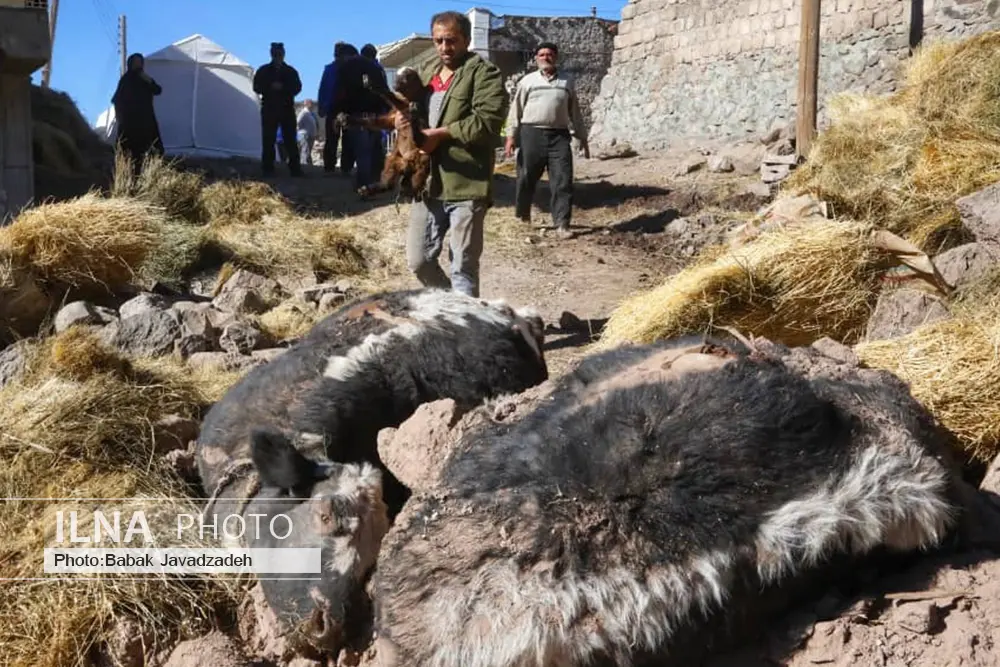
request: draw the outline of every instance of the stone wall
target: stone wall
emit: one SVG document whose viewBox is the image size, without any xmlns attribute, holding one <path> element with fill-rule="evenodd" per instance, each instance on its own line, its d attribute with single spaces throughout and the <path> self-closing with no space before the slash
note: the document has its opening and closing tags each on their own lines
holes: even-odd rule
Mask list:
<svg viewBox="0 0 1000 667">
<path fill-rule="evenodd" d="M 573 79 L 581 101 L 582 112 L 587 126 L 591 126 L 591 107 L 600 90 L 601 82 L 611 65 L 617 22 L 593 17 L 551 17 L 505 16 L 494 20 L 489 33 L 489 47 L 490 59 L 499 66 L 506 78 L 534 69 L 534 48 L 541 41 L 551 41 L 559 46 L 559 69 Z"/>
<path fill-rule="evenodd" d="M 638 149 L 654 149 L 706 139 L 732 141 L 752 137 L 794 123 L 801 10 L 800 0 L 633 0 L 623 9 L 611 65 L 593 106 L 594 138 L 597 145 L 626 140 Z M 900 64 L 921 39 L 952 39 L 999 27 L 1000 0 L 823 0 L 821 7 L 821 41 L 818 90 L 819 124 L 826 122 L 825 101 L 843 91 L 880 94 L 896 90 Z"/>
</svg>

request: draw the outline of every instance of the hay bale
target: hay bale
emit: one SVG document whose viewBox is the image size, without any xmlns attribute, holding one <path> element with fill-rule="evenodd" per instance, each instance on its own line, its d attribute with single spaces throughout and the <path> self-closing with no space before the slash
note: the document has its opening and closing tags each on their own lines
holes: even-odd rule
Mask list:
<svg viewBox="0 0 1000 667">
<path fill-rule="evenodd" d="M 133 171 L 131 161 L 127 156 L 119 152 L 116 156 L 116 167 L 111 189 L 111 197 L 136 198 L 161 208 L 172 218 L 198 224 L 205 222 L 208 216 L 202 203 L 201 194 L 204 187 L 204 180 L 200 173 L 179 170 L 174 162 L 169 162 L 158 156 L 150 156 L 145 159 L 138 175 Z"/>
<path fill-rule="evenodd" d="M 96 335 L 82 330 L 73 330 L 33 345 L 26 374 L 0 390 L 4 410 L 0 417 L 0 484 L 5 496 L 25 498 L 135 498 L 133 507 L 150 508 L 141 498 L 173 498 L 177 501 L 158 501 L 149 521 L 166 520 L 174 510 L 196 511 L 196 504 L 171 469 L 154 456 L 154 424 L 169 415 L 195 417 L 236 379 L 234 375 L 193 376 L 174 361 L 123 360 L 102 347 Z M 4 648 L 5 664 L 53 667 L 83 663 L 88 650 L 108 631 L 118 616 L 132 616 L 155 638 L 208 626 L 214 618 L 217 604 L 235 609 L 239 598 L 234 585 L 209 576 L 179 579 L 127 580 L 116 574 L 93 580 L 71 577 L 55 586 L 8 582 L 0 589 L 0 643 Z M 91 509 L 99 504 L 90 500 L 44 502 L 23 500 L 8 502 L 0 516 L 0 527 L 7 536 L 0 551 L 6 577 L 41 576 L 41 550 L 53 543 L 54 513 L 60 509 Z"/>
<path fill-rule="evenodd" d="M 60 174 L 77 174 L 86 173 L 90 167 L 85 161 L 73 137 L 63 129 L 48 124 L 35 119 L 32 123 L 32 144 L 34 161 L 36 166 L 47 167 Z"/>
<path fill-rule="evenodd" d="M 89 193 L 82 197 L 65 202 L 44 204 L 24 211 L 8 226 L 0 229 L 0 252 L 12 258 L 14 262 L 29 267 L 44 281 L 73 286 L 100 284 L 110 288 L 129 284 L 149 254 L 160 242 L 162 229 L 166 220 L 161 210 L 134 199 L 106 199 L 95 193 Z"/>
<path fill-rule="evenodd" d="M 235 224 L 249 225 L 262 222 L 266 218 L 271 216 L 292 215 L 292 208 L 289 202 L 265 183 L 254 181 L 220 181 L 203 188 L 201 195 L 201 202 L 212 224 L 216 226 Z"/>
<path fill-rule="evenodd" d="M 595 349 L 607 349 L 622 343 L 647 343 L 671 336 L 709 331 L 713 326 L 731 326 L 742 332 L 791 345 L 806 345 L 826 335 L 845 342 L 859 338 L 868 319 L 882 265 L 882 255 L 870 242 L 871 227 L 865 223 L 819 220 L 806 224 L 768 229 L 743 246 L 712 250 L 655 289 L 629 297 L 613 311 Z"/>
<path fill-rule="evenodd" d="M 317 305 L 297 298 L 293 298 L 282 302 L 275 307 L 256 318 L 258 327 L 274 341 L 282 341 L 299 338 L 307 333 L 319 319 L 328 313 L 320 310 Z"/>
<path fill-rule="evenodd" d="M 889 97 L 870 97 L 846 94 L 829 101 L 830 126 L 817 137 L 807 162 L 782 185 L 785 191 L 812 193 L 832 204 L 835 214 L 874 222 L 904 237 L 932 254 L 967 241 L 953 201 L 1000 179 L 1000 32 L 988 32 L 959 42 L 933 43 L 921 47 L 907 63 L 901 90 Z"/>
<path fill-rule="evenodd" d="M 206 231 L 207 238 L 231 258 L 232 264 L 270 277 L 287 276 L 315 273 L 318 279 L 324 281 L 335 277 L 360 275 L 366 271 L 368 264 L 364 251 L 355 236 L 331 221 L 317 220 L 288 215 L 270 215 L 255 223 L 229 222 L 222 224 L 210 223 Z"/>
<path fill-rule="evenodd" d="M 17 339 L 30 337 L 36 334 L 53 309 L 52 299 L 42 289 L 35 277 L 27 267 L 6 253 L 0 252 L 0 347 Z"/>
<path fill-rule="evenodd" d="M 992 272 L 955 294 L 951 319 L 927 324 L 900 338 L 859 343 L 855 351 L 864 364 L 893 372 L 910 384 L 912 394 L 926 406 L 944 426 L 956 435 L 967 456 L 972 460 L 988 463 L 1000 454 L 1000 309 L 1000 272 Z"/>
</svg>

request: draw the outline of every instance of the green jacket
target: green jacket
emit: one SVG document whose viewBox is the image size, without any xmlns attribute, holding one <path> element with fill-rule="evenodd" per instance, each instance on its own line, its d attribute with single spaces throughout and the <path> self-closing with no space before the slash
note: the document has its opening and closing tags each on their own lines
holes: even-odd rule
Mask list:
<svg viewBox="0 0 1000 667">
<path fill-rule="evenodd" d="M 495 152 L 501 141 L 500 131 L 506 116 L 509 102 L 500 68 L 471 51 L 466 59 L 453 75 L 453 80 L 444 97 L 439 125 L 448 127 L 451 137 L 442 141 L 432 155 L 432 171 L 427 193 L 430 197 L 450 201 L 486 199 L 492 203 Z M 421 80 L 426 86 L 442 66 L 436 58 L 420 69 Z"/>
</svg>

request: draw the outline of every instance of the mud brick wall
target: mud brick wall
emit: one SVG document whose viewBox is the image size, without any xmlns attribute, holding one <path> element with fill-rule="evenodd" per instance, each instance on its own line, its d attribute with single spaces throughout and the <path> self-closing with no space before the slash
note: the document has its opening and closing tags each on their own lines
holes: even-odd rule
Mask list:
<svg viewBox="0 0 1000 667">
<path fill-rule="evenodd" d="M 801 11 L 800 0 L 633 0 L 623 9 L 610 67 L 593 106 L 593 131 L 596 145 L 626 140 L 639 150 L 659 149 L 694 139 L 735 140 L 756 136 L 794 123 Z M 820 124 L 825 123 L 825 101 L 835 94 L 845 92 L 880 94 L 895 91 L 902 63 L 921 40 L 954 39 L 1000 27 L 1000 0 L 822 0 L 818 102 Z"/>
</svg>

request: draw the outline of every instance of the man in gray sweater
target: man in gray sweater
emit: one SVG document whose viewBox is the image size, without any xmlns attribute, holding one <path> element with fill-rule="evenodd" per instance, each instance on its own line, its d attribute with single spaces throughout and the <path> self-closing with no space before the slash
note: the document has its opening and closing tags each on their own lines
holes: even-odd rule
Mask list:
<svg viewBox="0 0 1000 667">
<path fill-rule="evenodd" d="M 573 162 L 571 136 L 575 136 L 585 156 L 589 159 L 589 149 L 578 98 L 571 81 L 557 71 L 558 46 L 546 41 L 537 47 L 535 55 L 538 70 L 523 77 L 519 82 L 513 96 L 507 121 L 506 156 L 511 157 L 518 146 L 515 210 L 518 219 L 529 222 L 535 189 L 543 171 L 548 170 L 551 195 L 551 215 L 558 234 L 564 238 L 572 236 L 570 231 L 573 191 Z"/>
</svg>

